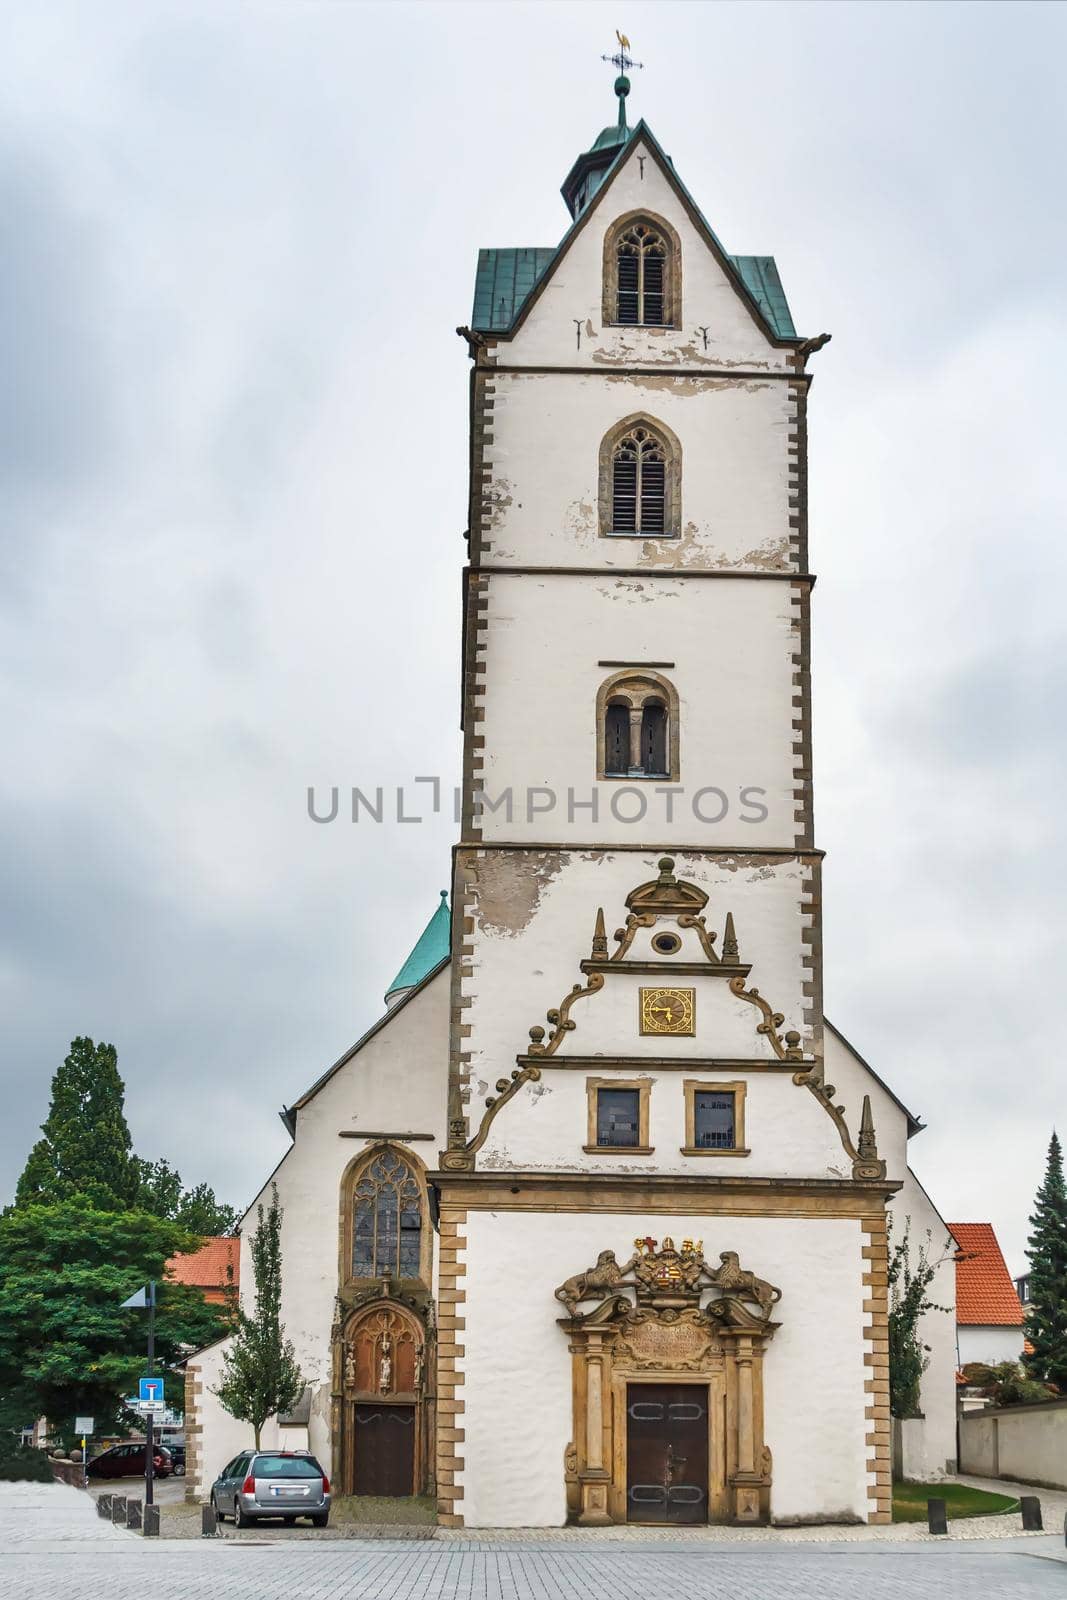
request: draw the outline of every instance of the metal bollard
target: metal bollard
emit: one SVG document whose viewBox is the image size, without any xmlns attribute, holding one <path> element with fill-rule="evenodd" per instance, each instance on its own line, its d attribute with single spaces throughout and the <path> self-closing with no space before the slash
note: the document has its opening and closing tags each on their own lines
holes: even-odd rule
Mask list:
<svg viewBox="0 0 1067 1600">
<path fill-rule="evenodd" d="M 158 1505 L 145 1505 L 143 1516 L 143 1537 L 158 1537 L 160 1530 L 160 1509 Z"/>
<path fill-rule="evenodd" d="M 202 1505 L 202 1537 L 209 1537 L 213 1538 L 218 1536 L 218 1525 L 216 1512 L 214 1504 Z"/>
<path fill-rule="evenodd" d="M 138 1499 L 127 1499 L 126 1506 L 126 1528 L 134 1530 L 140 1530 L 142 1526 L 142 1502 Z"/>
<path fill-rule="evenodd" d="M 928 1498 L 927 1503 L 928 1527 L 930 1534 L 947 1535 L 947 1514 L 946 1503 L 943 1498 Z"/>
<path fill-rule="evenodd" d="M 111 1503 L 112 1517 L 112 1522 L 115 1524 L 124 1525 L 126 1520 L 126 1497 L 113 1494 Z"/>
<path fill-rule="evenodd" d="M 1020 1507 L 1022 1518 L 1022 1524 L 1024 1531 L 1043 1531 L 1043 1522 L 1041 1504 L 1039 1497 L 1026 1495 L 1020 1497 Z"/>
<path fill-rule="evenodd" d="M 112 1497 L 110 1493 L 103 1493 L 97 1497 L 97 1510 L 99 1518 L 111 1520 L 111 1505 Z"/>
</svg>

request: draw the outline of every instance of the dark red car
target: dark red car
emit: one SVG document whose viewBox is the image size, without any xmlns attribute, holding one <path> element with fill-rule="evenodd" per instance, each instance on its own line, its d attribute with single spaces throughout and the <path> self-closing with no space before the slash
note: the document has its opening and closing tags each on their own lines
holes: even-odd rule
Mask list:
<svg viewBox="0 0 1067 1600">
<path fill-rule="evenodd" d="M 144 1441 L 135 1441 L 114 1446 L 106 1450 L 89 1462 L 87 1468 L 87 1476 L 92 1479 L 143 1477 L 145 1472 L 145 1454 L 146 1446 Z M 154 1475 L 160 1479 L 170 1476 L 173 1466 L 171 1455 L 164 1447 L 156 1446 L 153 1451 Z"/>
</svg>

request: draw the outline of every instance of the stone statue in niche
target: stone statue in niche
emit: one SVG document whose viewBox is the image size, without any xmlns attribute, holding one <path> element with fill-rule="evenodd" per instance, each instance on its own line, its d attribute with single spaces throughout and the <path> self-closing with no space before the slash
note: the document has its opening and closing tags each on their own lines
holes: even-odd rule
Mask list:
<svg viewBox="0 0 1067 1600">
<path fill-rule="evenodd" d="M 382 1340 L 380 1354 L 378 1391 L 383 1394 L 388 1393 L 391 1387 L 392 1377 L 392 1363 L 391 1344 L 388 1334 L 384 1334 Z"/>
</svg>

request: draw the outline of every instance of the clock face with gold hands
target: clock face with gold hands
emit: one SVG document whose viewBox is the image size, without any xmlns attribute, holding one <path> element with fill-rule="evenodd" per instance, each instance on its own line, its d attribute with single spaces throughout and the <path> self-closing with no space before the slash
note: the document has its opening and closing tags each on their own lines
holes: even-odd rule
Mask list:
<svg viewBox="0 0 1067 1600">
<path fill-rule="evenodd" d="M 640 988 L 640 1033 L 644 1035 L 667 1034 L 692 1036 L 695 1032 L 695 990 L 688 988 Z"/>
</svg>

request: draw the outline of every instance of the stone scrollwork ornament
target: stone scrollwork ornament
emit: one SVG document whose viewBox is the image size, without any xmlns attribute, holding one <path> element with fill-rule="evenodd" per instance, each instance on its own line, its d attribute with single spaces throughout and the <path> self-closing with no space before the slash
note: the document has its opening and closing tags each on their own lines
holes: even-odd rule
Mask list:
<svg viewBox="0 0 1067 1600">
<path fill-rule="evenodd" d="M 657 1241 L 649 1237 L 635 1240 L 635 1253 L 621 1266 L 611 1248 L 601 1251 L 594 1265 L 568 1278 L 554 1292 L 573 1320 L 580 1322 L 601 1321 L 611 1301 L 624 1314 L 631 1305 L 624 1291 L 633 1290 L 635 1307 L 672 1311 L 697 1307 L 710 1322 L 747 1326 L 769 1322 L 772 1307 L 781 1299 L 781 1290 L 741 1265 L 737 1251 L 721 1251 L 719 1267 L 712 1268 L 703 1255 L 703 1241 L 683 1240 L 679 1249 L 668 1236 L 657 1249 Z M 596 1308 L 582 1315 L 580 1304 L 597 1298 Z M 702 1307 L 705 1294 L 711 1297 Z"/>
</svg>

